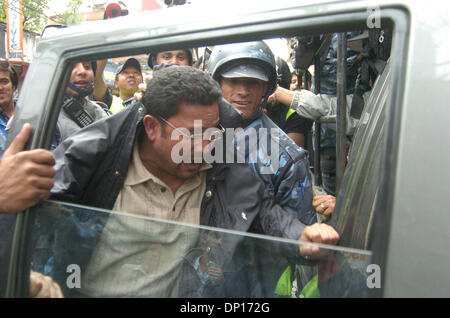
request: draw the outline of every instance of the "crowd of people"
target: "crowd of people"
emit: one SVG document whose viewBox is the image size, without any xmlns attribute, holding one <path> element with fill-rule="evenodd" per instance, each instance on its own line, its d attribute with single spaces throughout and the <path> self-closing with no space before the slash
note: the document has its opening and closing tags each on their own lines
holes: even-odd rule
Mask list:
<svg viewBox="0 0 450 318">
<path fill-rule="evenodd" d="M 291 83 L 292 74 L 285 61 L 275 55 L 263 41 L 214 46 L 205 71 L 195 68 L 191 49 L 149 53 L 148 64 L 153 70 L 152 79 L 145 82 L 139 61 L 131 57 L 116 70 L 114 85 L 120 96 L 113 95 L 101 76 L 107 61 L 78 62 L 73 67 L 50 149 L 24 150 L 33 128 L 26 124 L 6 150 L 7 123 L 14 114 L 15 102 L 13 95 L 18 83 L 17 74 L 8 62 L 0 63 L 0 117 L 2 128 L 0 143 L 2 154 L 0 165 L 0 213 L 20 212 L 47 198 L 133 214 L 194 224 L 269 235 L 307 242 L 336 245 L 340 237 L 333 227 L 318 221 L 316 212 L 329 217 L 334 211 L 335 196 L 313 196 L 308 153 L 304 148 L 313 121 L 330 113 L 317 111 L 311 104 L 318 96 Z M 127 286 L 129 282 L 113 279 L 122 269 L 120 259 L 137 254 L 131 250 L 125 252 L 112 247 L 104 241 L 114 241 L 114 231 L 134 230 L 134 224 L 124 224 L 105 214 L 96 250 L 83 250 L 83 234 L 77 238 L 85 278 L 81 294 L 85 296 L 124 296 L 120 290 L 126 290 L 134 295 L 195 296 L 213 295 L 234 296 L 214 286 L 214 292 L 205 288 L 204 283 L 209 280 L 207 261 L 201 252 L 184 264 L 178 259 L 179 253 L 189 255 L 198 242 L 198 238 L 182 241 L 158 240 L 165 247 L 153 252 L 165 267 L 151 265 L 152 274 L 137 286 Z M 58 297 L 70 292 L 42 274 L 32 272 L 30 279 L 30 296 Z M 172 287 L 186 263 L 197 278 L 195 289 L 181 291 Z M 323 257 L 324 250 L 301 242 L 298 247 L 298 262 L 307 264 Z M 243 161 L 229 163 L 226 158 L 229 149 L 218 159 L 217 144 L 228 145 L 228 139 Z M 256 147 L 242 147 L 252 131 L 269 131 L 256 137 L 255 145 L 271 145 L 271 154 Z M 212 146 L 216 148 L 215 161 L 199 160 Z M 173 162 L 174 149 L 191 161 Z M 205 139 L 205 132 L 213 129 L 215 138 Z M 59 264 L 63 272 L 66 264 Z M 226 134 L 232 128 L 234 135 Z M 173 253 L 176 243 L 178 254 Z"/>
</svg>

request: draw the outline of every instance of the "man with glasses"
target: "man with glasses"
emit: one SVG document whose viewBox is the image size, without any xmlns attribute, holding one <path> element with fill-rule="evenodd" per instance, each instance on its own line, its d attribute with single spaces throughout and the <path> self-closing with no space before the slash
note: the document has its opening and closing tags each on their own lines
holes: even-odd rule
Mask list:
<svg viewBox="0 0 450 318">
<path fill-rule="evenodd" d="M 318 225 L 307 227 L 293 216 L 286 213 L 278 206 L 274 206 L 271 197 L 266 195 L 263 185 L 246 164 L 206 162 L 202 159 L 211 142 L 205 135 L 212 135 L 223 141 L 222 126 L 229 127 L 241 117 L 228 104 L 223 102 L 220 87 L 209 75 L 192 67 L 180 66 L 164 68 L 155 73 L 142 99 L 142 103 L 137 103 L 104 121 L 96 122 L 68 139 L 55 150 L 56 168 L 55 186 L 52 190 L 53 198 L 66 201 L 143 216 L 198 225 L 203 225 L 243 231 L 251 231 L 299 240 L 336 244 L 338 234 L 328 225 Z M 198 231 L 187 235 L 186 228 L 172 228 L 163 232 L 153 229 L 149 231 L 143 220 L 124 219 L 119 216 L 102 214 L 95 216 L 95 228 L 100 229 L 101 239 L 97 238 L 94 252 L 91 244 L 82 244 L 84 231 L 77 229 L 54 235 L 63 241 L 67 233 L 79 233 L 76 261 L 82 269 L 81 295 L 96 297 L 141 296 L 166 297 L 178 295 L 179 275 L 184 255 L 198 243 Z M 54 271 L 63 270 L 75 260 L 54 258 Z M 132 249 L 118 233 L 137 236 Z M 312 258 L 317 254 L 309 247 L 302 246 L 301 255 Z M 67 277 L 64 272 L 52 274 Z M 137 278 L 130 280 L 131 271 Z"/>
</svg>

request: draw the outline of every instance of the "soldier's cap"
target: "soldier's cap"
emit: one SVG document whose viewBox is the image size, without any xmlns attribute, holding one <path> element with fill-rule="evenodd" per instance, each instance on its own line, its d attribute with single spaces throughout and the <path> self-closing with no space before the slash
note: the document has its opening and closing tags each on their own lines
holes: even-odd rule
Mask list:
<svg viewBox="0 0 450 318">
<path fill-rule="evenodd" d="M 140 64 L 138 60 L 134 58 L 128 58 L 124 64 L 119 66 L 116 70 L 115 76 L 117 80 L 117 77 L 122 71 L 130 66 L 135 68 L 136 69 L 142 74 L 142 72 Z"/>
<path fill-rule="evenodd" d="M 259 66 L 254 64 L 242 64 L 235 66 L 221 74 L 222 77 L 227 78 L 253 78 L 261 80 L 265 82 L 269 82 L 269 78 L 267 74 L 262 67 Z"/>
</svg>

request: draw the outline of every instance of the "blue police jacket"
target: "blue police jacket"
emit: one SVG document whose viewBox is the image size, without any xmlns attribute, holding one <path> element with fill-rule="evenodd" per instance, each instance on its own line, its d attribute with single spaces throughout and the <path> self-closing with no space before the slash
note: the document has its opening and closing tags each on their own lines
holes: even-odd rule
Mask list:
<svg viewBox="0 0 450 318">
<path fill-rule="evenodd" d="M 266 115 L 262 113 L 260 116 L 246 127 L 243 132 L 237 134 L 234 140 L 237 156 L 237 160 L 245 158 L 245 162 L 249 165 L 257 176 L 263 181 L 266 190 L 269 194 L 274 196 L 275 203 L 279 205 L 286 211 L 294 215 L 303 223 L 308 225 L 317 222 L 316 214 L 312 206 L 312 198 L 313 198 L 311 177 L 309 166 L 308 152 L 297 145 Z"/>
</svg>

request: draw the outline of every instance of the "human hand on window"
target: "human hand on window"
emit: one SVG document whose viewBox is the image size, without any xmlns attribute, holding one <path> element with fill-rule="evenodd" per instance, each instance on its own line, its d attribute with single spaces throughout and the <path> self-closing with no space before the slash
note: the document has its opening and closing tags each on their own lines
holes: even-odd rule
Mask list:
<svg viewBox="0 0 450 318">
<path fill-rule="evenodd" d="M 30 297 L 35 298 L 64 298 L 63 294 L 60 287 L 57 283 L 53 281 L 51 277 L 42 274 L 31 270 L 30 277 Z"/>
<path fill-rule="evenodd" d="M 148 75 L 150 74 L 144 76 L 144 81 L 138 85 L 139 92 L 137 92 L 134 94 L 134 98 L 139 101 L 140 100 L 142 99 L 143 95 L 146 90 L 147 86 L 147 83 L 152 79 L 152 75 Z"/>
<path fill-rule="evenodd" d="M 331 245 L 337 245 L 339 239 L 339 235 L 334 228 L 326 224 L 322 223 L 316 223 L 305 227 L 300 237 L 300 242 L 315 243 Z M 301 255 L 306 258 L 316 260 L 324 257 L 330 254 L 330 250 L 318 247 L 319 246 L 313 246 L 302 244 L 299 247 Z"/>
<path fill-rule="evenodd" d="M 31 134 L 31 126 L 26 123 L 22 129 L 5 152 L 0 163 L 0 212 L 5 213 L 20 212 L 34 205 L 41 199 L 46 199 L 50 197 L 50 191 L 54 182 L 55 169 L 52 167 L 55 163 L 55 159 L 53 155 L 50 151 L 43 149 L 38 149 L 27 151 L 23 151 Z"/>
<path fill-rule="evenodd" d="M 316 212 L 325 216 L 326 217 L 330 217 L 334 211 L 336 201 L 336 197 L 335 197 L 331 195 L 317 195 L 313 197 L 312 205 Z"/>
</svg>

